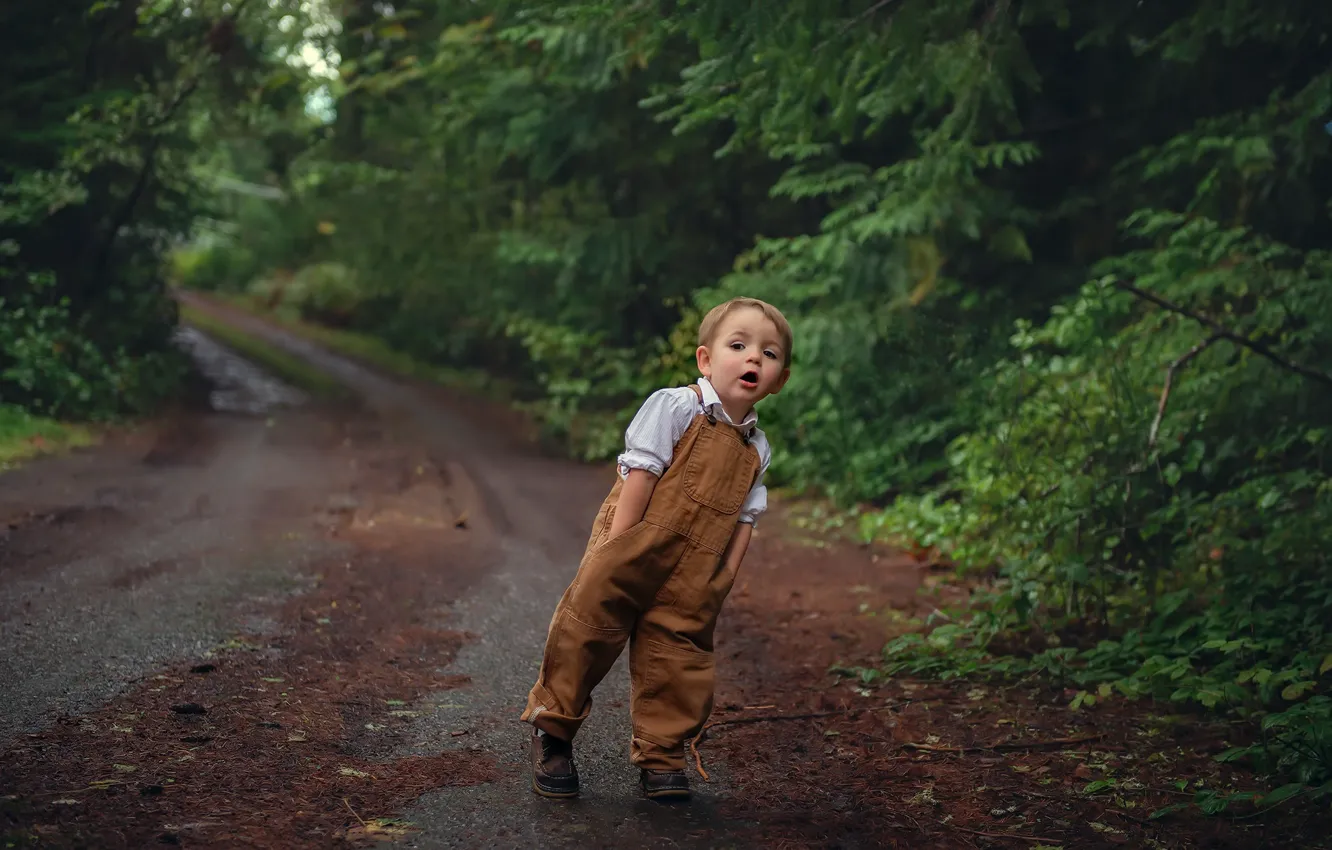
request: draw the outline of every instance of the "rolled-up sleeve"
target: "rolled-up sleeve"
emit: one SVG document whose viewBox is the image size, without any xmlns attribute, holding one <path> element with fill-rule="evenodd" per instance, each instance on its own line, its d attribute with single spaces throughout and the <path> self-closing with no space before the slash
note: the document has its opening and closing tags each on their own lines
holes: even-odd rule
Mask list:
<svg viewBox="0 0 1332 850">
<path fill-rule="evenodd" d="M 671 461 L 675 446 L 692 420 L 697 405 L 696 396 L 690 388 L 683 388 L 683 394 L 679 388 L 659 390 L 648 397 L 628 426 L 625 438 L 625 451 L 616 459 L 621 475 L 626 475 L 629 469 L 641 469 L 660 477 Z"/>
<path fill-rule="evenodd" d="M 764 482 L 765 475 L 771 460 L 771 450 L 765 441 L 760 448 L 760 468 L 754 484 L 743 503 L 737 521 L 756 525 L 757 517 L 767 510 L 768 502 L 767 488 Z"/>
</svg>

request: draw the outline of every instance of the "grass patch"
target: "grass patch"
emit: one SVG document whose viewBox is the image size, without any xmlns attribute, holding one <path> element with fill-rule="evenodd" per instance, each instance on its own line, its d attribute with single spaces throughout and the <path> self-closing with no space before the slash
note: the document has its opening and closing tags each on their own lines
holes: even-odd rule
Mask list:
<svg viewBox="0 0 1332 850">
<path fill-rule="evenodd" d="M 181 305 L 181 319 L 247 359 L 262 366 L 280 378 L 323 400 L 341 400 L 350 398 L 352 394 L 348 388 L 303 360 L 189 306 Z"/>
<path fill-rule="evenodd" d="M 22 409 L 11 405 L 0 404 L 0 471 L 13 468 L 21 462 L 35 457 L 93 444 L 95 440 L 94 434 L 88 427 L 60 422 L 33 415 Z"/>
</svg>

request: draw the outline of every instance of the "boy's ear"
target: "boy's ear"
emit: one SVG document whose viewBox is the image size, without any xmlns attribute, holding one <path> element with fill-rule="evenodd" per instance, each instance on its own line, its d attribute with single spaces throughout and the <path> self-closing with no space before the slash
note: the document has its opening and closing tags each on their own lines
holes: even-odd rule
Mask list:
<svg viewBox="0 0 1332 850">
<path fill-rule="evenodd" d="M 696 361 L 699 373 L 704 377 L 711 379 L 711 360 L 710 353 L 707 346 L 700 345 L 696 350 Z"/>
<path fill-rule="evenodd" d="M 790 368 L 788 367 L 783 370 L 774 386 L 774 388 L 770 393 L 774 395 L 780 392 L 789 379 L 791 372 Z"/>
</svg>

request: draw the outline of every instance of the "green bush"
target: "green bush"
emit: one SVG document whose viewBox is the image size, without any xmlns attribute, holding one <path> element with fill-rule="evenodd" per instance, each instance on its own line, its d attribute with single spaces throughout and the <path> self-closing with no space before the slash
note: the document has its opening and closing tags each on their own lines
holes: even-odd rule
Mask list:
<svg viewBox="0 0 1332 850">
<path fill-rule="evenodd" d="M 166 346 L 150 346 L 147 351 L 133 352 L 123 344 L 132 337 L 106 325 L 94 332 L 95 315 L 74 316 L 69 298 L 53 299 L 51 295 L 54 283 L 50 276 L 30 275 L 28 288 L 9 298 L 0 298 L 0 398 L 45 416 L 64 419 L 99 419 L 148 409 L 177 389 L 186 369 L 182 354 Z M 121 340 L 120 344 L 108 350 L 97 343 L 98 336 Z"/>
<path fill-rule="evenodd" d="M 169 266 L 174 282 L 181 287 L 203 291 L 228 292 L 242 292 L 262 269 L 253 252 L 241 244 L 228 240 L 207 242 L 196 246 L 175 249 L 170 256 Z"/>
<path fill-rule="evenodd" d="M 345 265 L 335 262 L 324 262 L 304 267 L 297 271 L 286 288 L 283 301 L 297 308 L 302 318 L 335 327 L 345 327 L 351 324 L 365 299 L 358 287 L 355 274 Z"/>
<path fill-rule="evenodd" d="M 1280 364 L 1320 365 L 1327 326 L 1332 325 L 1332 253 L 1304 252 L 1195 216 L 1156 213 L 1135 217 L 1132 231 L 1155 247 L 1104 262 L 1108 277 L 1061 306 L 1041 325 L 1019 321 L 1011 338 L 1012 354 L 986 372 L 990 415 L 950 444 L 947 488 L 925 497 L 903 497 L 889 511 L 861 518 L 866 536 L 901 537 L 940 547 L 966 566 L 999 569 L 999 578 L 978 595 L 965 619 L 929 637 L 906 636 L 889 647 L 887 671 L 1045 673 L 1078 691 L 1074 707 L 1110 697 L 1151 697 L 1262 721 L 1265 743 L 1239 753 L 1263 769 L 1310 783 L 1332 782 L 1332 723 L 1325 674 L 1332 669 L 1332 594 L 1327 585 L 1326 541 L 1332 522 L 1332 479 L 1323 462 L 1332 440 L 1328 384 Z M 1012 657 L 994 639 L 1035 628 L 1048 648 L 1031 655 Z M 1218 304 L 1229 338 L 1182 312 L 1211 313 Z M 1137 289 L 1179 307 L 1164 310 L 1115 284 L 1131 275 Z M 1256 341 L 1264 336 L 1281 340 L 1279 353 Z"/>
</svg>

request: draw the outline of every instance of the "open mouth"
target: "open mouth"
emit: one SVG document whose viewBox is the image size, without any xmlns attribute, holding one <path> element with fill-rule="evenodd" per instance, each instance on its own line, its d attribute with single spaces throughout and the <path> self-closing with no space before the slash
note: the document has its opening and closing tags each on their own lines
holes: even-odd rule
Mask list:
<svg viewBox="0 0 1332 850">
<path fill-rule="evenodd" d="M 742 383 L 753 385 L 756 385 L 758 380 L 758 375 L 756 371 L 751 370 L 741 375 L 740 379 Z"/>
</svg>

